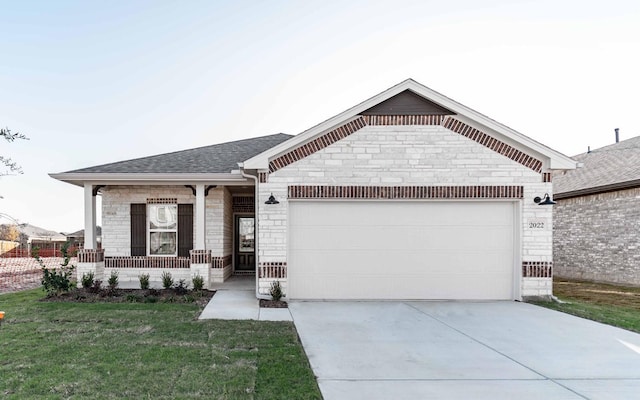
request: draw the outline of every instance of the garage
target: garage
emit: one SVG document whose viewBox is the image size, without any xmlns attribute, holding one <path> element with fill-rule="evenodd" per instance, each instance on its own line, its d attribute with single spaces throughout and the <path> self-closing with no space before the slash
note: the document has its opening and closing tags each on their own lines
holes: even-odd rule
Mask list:
<svg viewBox="0 0 640 400">
<path fill-rule="evenodd" d="M 289 298 L 294 299 L 460 299 L 481 300 L 514 299 L 517 295 L 514 291 L 516 256 L 515 250 L 517 238 L 514 230 L 516 202 L 510 201 L 289 201 Z"/>
</svg>

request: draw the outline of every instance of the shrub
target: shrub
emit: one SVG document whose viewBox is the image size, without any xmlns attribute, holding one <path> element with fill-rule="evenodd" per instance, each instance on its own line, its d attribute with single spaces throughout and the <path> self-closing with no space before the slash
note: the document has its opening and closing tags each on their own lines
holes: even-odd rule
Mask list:
<svg viewBox="0 0 640 400">
<path fill-rule="evenodd" d="M 91 272 L 85 273 L 83 273 L 81 280 L 82 286 L 83 288 L 88 289 L 92 287 L 94 283 L 94 277 L 95 277 L 94 273 L 90 271 Z"/>
<path fill-rule="evenodd" d="M 171 273 L 167 271 L 163 271 L 161 278 L 162 280 L 162 284 L 164 289 L 169 289 L 173 286 L 174 282 Z"/>
<path fill-rule="evenodd" d="M 203 290 L 204 286 L 204 279 L 201 275 L 197 275 L 192 278 L 193 290 L 195 291 L 199 291 Z"/>
<path fill-rule="evenodd" d="M 102 281 L 103 280 L 95 280 L 90 288 L 88 289 L 90 293 L 97 293 L 101 291 Z"/>
<path fill-rule="evenodd" d="M 142 297 L 135 294 L 129 294 L 127 295 L 126 296 L 126 300 L 127 302 L 136 303 L 141 301 L 142 299 Z"/>
<path fill-rule="evenodd" d="M 275 301 L 279 301 L 284 295 L 279 281 L 274 281 L 271 284 L 270 291 L 270 295 L 271 295 L 273 300 Z"/>
<path fill-rule="evenodd" d="M 54 269 L 55 268 L 49 269 L 39 256 L 38 249 L 37 247 L 33 249 L 33 256 L 39 264 L 43 272 L 43 277 L 41 282 L 48 296 L 56 296 L 69 291 L 76 287 L 76 283 L 73 279 L 73 270 L 75 269 L 75 265 L 68 265 L 71 257 L 68 253 L 68 248 L 71 242 L 67 242 L 62 246 L 61 250 L 63 257 L 63 263 L 60 264 L 60 268 Z"/>
<path fill-rule="evenodd" d="M 140 288 L 144 290 L 145 290 L 149 289 L 149 285 L 150 275 L 148 274 L 142 274 L 138 276 L 140 284 Z"/>
<path fill-rule="evenodd" d="M 110 291 L 115 291 L 115 290 L 118 286 L 119 283 L 118 272 L 117 270 L 112 270 L 108 280 L 108 286 Z"/>
<path fill-rule="evenodd" d="M 189 286 L 185 279 L 180 279 L 176 285 L 175 286 L 174 290 L 177 294 L 182 295 L 186 294 L 188 291 L 188 286 Z"/>
</svg>

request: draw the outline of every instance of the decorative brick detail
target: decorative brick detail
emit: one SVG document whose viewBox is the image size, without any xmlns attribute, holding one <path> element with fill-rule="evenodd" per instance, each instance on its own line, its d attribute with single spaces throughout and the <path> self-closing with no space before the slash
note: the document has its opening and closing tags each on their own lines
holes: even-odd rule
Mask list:
<svg viewBox="0 0 640 400">
<path fill-rule="evenodd" d="M 190 262 L 193 264 L 207 264 L 211 263 L 212 258 L 211 255 L 211 251 L 209 250 L 190 250 Z"/>
<path fill-rule="evenodd" d="M 547 183 L 552 182 L 552 173 L 548 172 L 544 172 L 543 174 L 542 172 L 542 178 L 543 182 Z"/>
<path fill-rule="evenodd" d="M 269 173 L 267 172 L 259 172 L 258 174 L 258 178 L 260 183 L 267 183 L 268 181 Z"/>
<path fill-rule="evenodd" d="M 232 256 L 230 255 L 226 255 L 228 256 L 220 256 L 212 257 L 212 261 L 211 268 L 216 269 L 221 269 L 231 265 L 232 260 Z"/>
<path fill-rule="evenodd" d="M 302 159 L 352 134 L 365 126 L 364 117 L 360 116 L 358 118 L 343 125 L 319 137 L 312 141 L 300 146 L 285 154 L 275 159 L 269 163 L 269 168 L 270 172 L 274 172 L 286 166 Z"/>
<path fill-rule="evenodd" d="M 177 198 L 147 198 L 147 204 L 177 204 Z"/>
<path fill-rule="evenodd" d="M 123 257 L 117 256 L 119 257 L 109 257 L 105 258 L 105 268 L 154 268 L 171 269 L 190 268 L 190 258 L 184 257 L 147 257 L 143 256 Z"/>
<path fill-rule="evenodd" d="M 490 136 L 485 133 L 462 122 L 453 117 L 447 116 L 442 126 L 450 130 L 468 138 L 494 151 L 539 173 L 542 173 L 542 162 L 503 142 Z"/>
<path fill-rule="evenodd" d="M 519 199 L 523 198 L 523 186 L 517 186 L 317 186 L 296 185 L 288 187 L 288 199 L 295 199 Z"/>
<path fill-rule="evenodd" d="M 237 196 L 233 198 L 232 206 L 233 212 L 240 213 L 255 213 L 255 200 L 253 196 Z"/>
<path fill-rule="evenodd" d="M 544 261 L 540 262 L 536 261 L 523 261 L 522 266 L 522 274 L 523 278 L 553 278 L 553 263 Z"/>
<path fill-rule="evenodd" d="M 287 278 L 287 262 L 266 262 L 259 264 L 258 269 L 259 278 Z"/>
<path fill-rule="evenodd" d="M 364 115 L 363 118 L 366 125 L 437 125 L 441 125 L 444 119 L 445 115 Z"/>
<path fill-rule="evenodd" d="M 104 249 L 84 249 L 79 251 L 77 255 L 79 263 L 94 263 L 101 262 L 105 260 L 104 255 Z"/>
</svg>

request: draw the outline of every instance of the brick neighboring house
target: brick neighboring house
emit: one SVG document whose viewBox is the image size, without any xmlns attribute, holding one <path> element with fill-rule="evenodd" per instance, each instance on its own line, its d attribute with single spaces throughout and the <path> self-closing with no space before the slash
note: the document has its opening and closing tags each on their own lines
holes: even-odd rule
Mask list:
<svg viewBox="0 0 640 400">
<path fill-rule="evenodd" d="M 584 165 L 579 169 L 555 173 L 554 178 L 555 200 L 557 204 L 554 208 L 554 276 L 602 282 L 635 285 L 640 285 L 640 136 L 572 157 Z"/>
<path fill-rule="evenodd" d="M 78 273 L 93 270 L 98 278 L 117 268 L 121 281 L 149 272 L 155 281 L 167 269 L 178 279 L 202 275 L 208 288 L 234 274 L 256 274 L 256 297 L 268 297 L 270 283 L 280 281 L 288 299 L 519 299 L 529 296 L 548 296 L 552 289 L 552 207 L 537 204 L 533 199 L 552 193 L 552 171 L 576 168 L 575 161 L 445 96 L 409 79 L 295 136 L 278 134 L 58 173 L 51 177 L 85 188 L 85 248 L 79 255 Z M 95 246 L 95 198 L 102 195 L 102 250 Z"/>
</svg>

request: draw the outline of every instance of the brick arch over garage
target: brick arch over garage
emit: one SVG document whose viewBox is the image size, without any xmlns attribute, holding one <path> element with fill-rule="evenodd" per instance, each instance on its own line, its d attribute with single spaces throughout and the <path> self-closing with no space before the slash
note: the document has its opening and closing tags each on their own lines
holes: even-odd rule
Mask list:
<svg viewBox="0 0 640 400">
<path fill-rule="evenodd" d="M 469 125 L 450 115 L 360 115 L 354 119 L 276 158 L 269 163 L 269 173 L 272 173 L 293 163 L 309 156 L 354 133 L 367 126 L 394 125 L 439 125 L 451 131 L 459 134 L 484 146 L 538 173 L 542 173 L 542 161 L 530 156 L 508 144 L 493 137 L 484 132 Z M 261 181 L 266 181 L 267 177 L 264 173 L 261 177 Z M 545 182 L 548 176 L 544 176 Z"/>
</svg>

